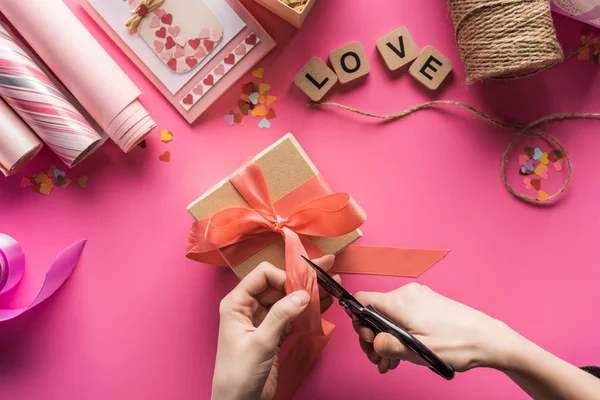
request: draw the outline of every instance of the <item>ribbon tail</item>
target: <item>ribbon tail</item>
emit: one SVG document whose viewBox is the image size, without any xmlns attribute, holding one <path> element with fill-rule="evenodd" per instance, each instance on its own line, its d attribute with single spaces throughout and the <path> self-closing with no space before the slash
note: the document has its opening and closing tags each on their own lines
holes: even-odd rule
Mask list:
<svg viewBox="0 0 600 400">
<path fill-rule="evenodd" d="M 322 319 L 322 328 L 325 336 L 305 335 L 301 335 L 297 337 L 294 343 L 279 365 L 279 372 L 276 392 L 273 400 L 290 400 L 301 385 L 308 373 L 331 338 L 336 326 Z"/>
<path fill-rule="evenodd" d="M 72 273 L 80 257 L 86 242 L 85 240 L 80 240 L 62 251 L 57 257 L 48 270 L 43 284 L 39 292 L 33 302 L 28 307 L 17 309 L 0 309 L 0 321 L 5 321 L 16 317 L 39 304 L 54 294 L 55 291 L 59 289 Z"/>
<path fill-rule="evenodd" d="M 352 245 L 343 250 L 336 258 L 334 266 L 329 272 L 332 273 L 346 273 L 380 275 L 410 277 L 417 277 L 441 260 L 448 254 L 449 250 L 405 249 L 397 248 L 366 246 L 358 246 Z"/>
</svg>

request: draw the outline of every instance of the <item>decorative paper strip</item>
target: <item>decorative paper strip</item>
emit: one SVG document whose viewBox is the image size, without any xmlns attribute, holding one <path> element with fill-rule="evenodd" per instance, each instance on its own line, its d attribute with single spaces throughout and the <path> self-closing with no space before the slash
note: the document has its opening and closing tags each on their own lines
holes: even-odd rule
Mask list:
<svg viewBox="0 0 600 400">
<path fill-rule="evenodd" d="M 126 153 L 140 143 L 155 125 L 151 124 L 144 124 L 145 129 L 134 129 L 137 123 L 147 118 L 148 114 L 138 102 L 140 91 L 72 13 L 62 0 L 2 0 L 1 10 L 27 42 L 50 69 L 90 114 L 111 139 L 117 143 Z M 135 107 L 144 110 L 134 116 Z"/>
<path fill-rule="evenodd" d="M 70 275 L 78 261 L 85 245 L 86 240 L 81 240 L 72 244 L 60 253 L 47 271 L 45 280 L 40 290 L 34 300 L 27 307 L 16 309 L 8 309 L 0 308 L 0 321 L 5 321 L 16 317 L 39 304 L 51 296 L 56 290 L 60 288 Z M 25 267 L 25 256 L 18 242 L 10 236 L 4 234 L 0 234 L 0 295 L 8 296 L 7 292 L 11 291 L 22 279 Z"/>
<path fill-rule="evenodd" d="M 236 47 L 234 51 L 230 53 L 208 74 L 187 94 L 183 98 L 180 103 L 185 110 L 188 110 L 208 92 L 212 88 L 242 59 L 260 42 L 260 38 L 256 34 L 252 33 L 242 41 Z"/>
<path fill-rule="evenodd" d="M 101 137 L 67 99 L 51 80 L 25 51 L 8 31 L 0 25 L 0 95 L 35 133 L 51 148 L 67 166 L 72 167 L 82 160 L 97 146 L 101 143 Z"/>
<path fill-rule="evenodd" d="M 6 176 L 13 174 L 27 162 L 35 157 L 43 145 L 39 139 L 29 128 L 13 111 L 4 101 L 0 100 L 0 170 Z"/>
</svg>

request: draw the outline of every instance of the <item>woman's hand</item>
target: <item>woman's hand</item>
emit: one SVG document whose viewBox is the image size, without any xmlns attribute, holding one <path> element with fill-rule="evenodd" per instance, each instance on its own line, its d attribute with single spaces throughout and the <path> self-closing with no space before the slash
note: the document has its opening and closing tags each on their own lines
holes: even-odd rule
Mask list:
<svg viewBox="0 0 600 400">
<path fill-rule="evenodd" d="M 286 272 L 266 263 L 262 263 L 239 283 L 237 287 L 223 299 L 220 305 L 220 322 L 217 354 L 213 384 L 213 399 L 224 400 L 238 399 L 261 400 L 272 399 L 275 393 L 277 376 L 278 358 L 281 343 L 291 332 L 290 323 L 299 316 L 309 303 L 309 294 L 304 291 L 298 291 L 286 296 L 285 291 Z M 320 294 L 322 313 L 333 303 L 333 298 L 321 289 Z M 334 256 L 325 256 L 314 261 L 328 270 L 333 264 Z M 336 280 L 340 281 L 337 275 Z"/>
<path fill-rule="evenodd" d="M 520 337 L 504 324 L 474 309 L 445 297 L 420 284 L 412 283 L 388 293 L 378 293 L 360 292 L 356 294 L 356 299 L 364 305 L 370 305 L 400 325 L 433 351 L 438 356 L 450 364 L 459 372 L 480 366 L 502 368 L 510 345 Z M 373 332 L 355 320 L 354 327 L 359 336 L 361 347 L 371 362 L 377 365 L 380 373 L 396 368 L 402 359 L 421 365 L 427 365 L 424 361 L 390 334 L 382 333 L 375 336 Z"/>
</svg>

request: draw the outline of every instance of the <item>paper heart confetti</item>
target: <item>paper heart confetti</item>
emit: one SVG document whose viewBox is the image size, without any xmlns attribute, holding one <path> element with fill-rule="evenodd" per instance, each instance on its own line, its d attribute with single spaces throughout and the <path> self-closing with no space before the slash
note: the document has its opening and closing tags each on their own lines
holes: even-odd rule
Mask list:
<svg viewBox="0 0 600 400">
<path fill-rule="evenodd" d="M 170 131 L 164 129 L 162 130 L 161 131 L 161 141 L 163 141 L 165 143 L 172 141 L 173 135 Z"/>
<path fill-rule="evenodd" d="M 157 53 L 161 53 L 164 47 L 164 43 L 163 42 L 158 40 L 154 40 L 153 45 L 154 43 L 155 50 Z"/>
<path fill-rule="evenodd" d="M 224 75 L 225 73 L 225 68 L 223 64 L 219 64 L 214 70 L 214 73 L 217 75 Z"/>
<path fill-rule="evenodd" d="M 183 47 L 177 46 L 176 46 L 174 54 L 175 59 L 176 58 L 178 58 L 184 55 L 185 54 L 184 51 Z"/>
<path fill-rule="evenodd" d="M 549 154 L 549 158 L 548 156 L 550 162 L 555 162 L 563 158 L 564 156 L 564 155 L 563 151 L 559 149 L 555 149 Z"/>
<path fill-rule="evenodd" d="M 181 30 L 182 29 L 178 26 L 171 26 L 167 29 L 168 31 L 168 33 L 174 37 L 177 37 L 179 34 Z M 184 46 L 182 45 L 181 45 L 182 47 Z"/>
<path fill-rule="evenodd" d="M 269 120 L 276 118 L 276 114 L 274 109 L 270 107 L 266 115 L 266 119 Z"/>
<path fill-rule="evenodd" d="M 161 38 L 165 38 L 167 34 L 167 31 L 165 27 L 161 27 L 161 28 L 155 31 L 155 36 Z"/>
<path fill-rule="evenodd" d="M 175 58 L 171 58 L 167 63 L 168 67 L 174 71 L 176 71 L 177 67 L 177 60 Z"/>
<path fill-rule="evenodd" d="M 258 127 L 261 128 L 269 128 L 271 127 L 271 123 L 265 118 L 264 118 L 259 122 Z"/>
<path fill-rule="evenodd" d="M 85 175 L 78 177 L 77 180 L 78 185 L 82 188 L 85 188 L 87 185 L 88 180 L 88 176 L 86 175 Z"/>
<path fill-rule="evenodd" d="M 235 122 L 235 118 L 233 114 L 228 114 L 224 116 L 225 123 L 226 122 L 229 126 L 233 126 Z"/>
<path fill-rule="evenodd" d="M 198 38 L 201 39 L 210 38 L 210 32 L 208 28 L 206 27 L 205 27 L 201 29 L 199 35 L 198 33 Z"/>
<path fill-rule="evenodd" d="M 265 93 L 271 89 L 271 86 L 269 84 L 261 83 L 260 82 L 259 89 L 259 94 L 261 94 L 261 95 Z"/>
<path fill-rule="evenodd" d="M 533 159 L 538 160 L 542 157 L 543 153 L 539 148 L 535 148 L 534 151 L 533 155 Z"/>
<path fill-rule="evenodd" d="M 161 18 L 166 14 L 166 10 L 161 8 L 156 8 L 154 9 L 154 13 L 157 17 Z"/>
<path fill-rule="evenodd" d="M 165 47 L 166 49 L 170 49 L 176 45 L 176 43 L 172 36 L 168 36 L 165 43 Z"/>
<path fill-rule="evenodd" d="M 20 185 L 21 188 L 31 187 L 32 185 L 30 178 L 26 177 L 22 177 Z"/>
<path fill-rule="evenodd" d="M 193 68 L 197 63 L 198 65 L 198 59 L 194 57 L 187 57 L 185 60 L 186 64 L 191 68 Z"/>
<path fill-rule="evenodd" d="M 266 105 L 268 106 L 274 103 L 277 99 L 277 97 L 273 96 L 267 96 L 266 101 Z"/>
<path fill-rule="evenodd" d="M 229 65 L 233 65 L 235 61 L 235 57 L 234 54 L 230 53 L 229 55 L 224 58 L 224 63 Z"/>
<path fill-rule="evenodd" d="M 49 184 L 45 183 L 41 183 L 39 189 L 39 193 L 45 195 L 45 196 L 49 196 L 53 188 L 53 186 Z"/>
<path fill-rule="evenodd" d="M 254 105 L 256 105 L 258 103 L 258 99 L 259 95 L 258 92 L 255 92 L 248 96 L 249 101 Z"/>
<path fill-rule="evenodd" d="M 187 45 L 183 48 L 184 50 L 184 54 L 186 57 L 190 57 L 195 55 L 196 50 L 191 47 L 192 46 Z"/>
<path fill-rule="evenodd" d="M 212 86 L 214 82 L 214 79 L 212 75 L 210 74 L 203 79 L 203 83 L 208 86 Z"/>
<path fill-rule="evenodd" d="M 165 162 L 170 162 L 170 158 L 171 154 L 169 151 L 165 151 L 163 154 L 159 155 L 159 160 Z"/>
<path fill-rule="evenodd" d="M 261 67 L 252 72 L 252 76 L 256 77 L 254 78 L 262 79 L 264 75 L 264 69 L 265 68 Z"/>
<path fill-rule="evenodd" d="M 534 148 L 530 147 L 525 147 L 524 150 L 528 158 L 533 158 L 534 152 Z"/>
<path fill-rule="evenodd" d="M 548 169 L 545 165 L 541 164 L 535 169 L 534 173 L 543 179 L 548 179 L 548 174 L 547 176 Z"/>
<path fill-rule="evenodd" d="M 184 36 L 178 36 L 174 38 L 175 43 L 181 47 L 183 48 L 186 44 L 187 40 Z"/>
<path fill-rule="evenodd" d="M 563 164 L 564 160 L 562 159 L 560 159 L 554 162 L 553 163 L 554 168 L 558 171 L 561 171 L 563 167 Z"/>
<path fill-rule="evenodd" d="M 519 158 L 519 165 L 524 166 L 527 161 L 530 157 L 526 155 L 520 155 Z"/>
<path fill-rule="evenodd" d="M 214 42 L 210 40 L 206 39 L 202 42 L 207 52 L 209 52 L 213 50 L 214 46 Z"/>
<path fill-rule="evenodd" d="M 220 41 L 222 37 L 222 33 L 221 31 L 217 29 L 213 29 L 212 32 L 212 41 L 217 42 L 219 42 Z"/>
<path fill-rule="evenodd" d="M 150 28 L 156 28 L 160 26 L 160 19 L 159 17 L 155 15 L 152 19 L 149 25 Z"/>
<path fill-rule="evenodd" d="M 164 17 L 161 18 L 161 22 L 167 25 L 171 25 L 172 21 L 173 21 L 173 17 L 171 13 L 168 13 L 162 16 Z"/>
<path fill-rule="evenodd" d="M 62 177 L 64 178 L 66 175 L 65 171 L 62 171 L 57 168 L 55 168 L 53 172 L 53 174 L 55 178 Z"/>
<path fill-rule="evenodd" d="M 246 52 L 246 48 L 244 44 L 243 43 L 236 47 L 236 49 L 234 51 L 236 55 L 243 56 Z"/>
<path fill-rule="evenodd" d="M 547 194 L 545 191 L 540 191 L 538 193 L 538 198 L 543 201 L 549 198 L 548 192 Z"/>
<path fill-rule="evenodd" d="M 542 164 L 547 165 L 549 161 L 548 156 L 548 154 L 544 152 L 540 158 L 537 160 Z"/>
<path fill-rule="evenodd" d="M 252 116 L 256 117 L 257 116 L 265 116 L 266 113 L 265 108 L 263 105 L 262 105 L 255 107 L 252 111 Z"/>
<path fill-rule="evenodd" d="M 532 187 L 531 183 L 531 179 L 529 178 L 524 178 L 523 181 L 526 188 L 527 189 L 531 189 Z"/>
<path fill-rule="evenodd" d="M 189 39 L 188 41 L 189 47 L 190 45 L 193 49 L 197 49 L 200 44 L 200 39 L 196 38 L 197 39 Z"/>
<path fill-rule="evenodd" d="M 540 190 L 541 186 L 541 182 L 540 179 L 532 179 L 531 182 L 531 186 L 537 190 Z"/>
<path fill-rule="evenodd" d="M 195 54 L 196 57 L 201 58 L 205 57 L 207 54 L 206 49 L 205 51 L 204 47 L 198 47 L 198 48 Z"/>
<path fill-rule="evenodd" d="M 184 102 L 182 103 L 189 105 L 193 104 L 193 98 L 192 94 L 187 94 L 182 101 Z"/>
<path fill-rule="evenodd" d="M 161 58 L 166 62 L 167 62 L 172 58 L 173 54 L 174 53 L 170 50 L 164 49 L 160 54 Z"/>
</svg>

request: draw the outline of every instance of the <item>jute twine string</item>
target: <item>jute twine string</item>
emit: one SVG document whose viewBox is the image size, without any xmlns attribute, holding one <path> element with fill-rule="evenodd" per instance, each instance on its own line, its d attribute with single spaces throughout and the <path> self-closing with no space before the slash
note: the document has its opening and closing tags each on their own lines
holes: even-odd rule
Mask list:
<svg viewBox="0 0 600 400">
<path fill-rule="evenodd" d="M 551 15 L 549 0 L 448 0 L 455 28 L 455 36 L 466 72 L 467 82 L 473 82 L 488 79 L 512 79 L 525 77 L 563 61 L 563 54 L 557 38 Z"/>
<path fill-rule="evenodd" d="M 534 128 L 553 122 L 568 119 L 600 119 L 600 113 L 562 113 L 552 114 L 538 119 L 526 125 L 513 124 L 492 117 L 472 106 L 459 101 L 445 100 L 436 100 L 421 104 L 393 114 L 383 115 L 362 111 L 355 108 L 332 102 L 308 103 L 308 108 L 327 107 L 336 107 L 349 112 L 372 118 L 384 120 L 398 120 L 423 110 L 445 106 L 458 106 L 471 112 L 491 124 L 515 130 L 516 133 L 502 154 L 500 169 L 500 174 L 503 184 L 512 195 L 526 202 L 537 204 L 546 204 L 556 199 L 563 194 L 571 182 L 572 176 L 572 166 L 570 156 L 562 144 L 553 136 Z M 566 161 L 568 174 L 564 184 L 557 192 L 544 199 L 528 196 L 517 192 L 509 183 L 506 174 L 506 165 L 508 161 L 508 155 L 517 142 L 525 133 L 540 137 L 550 143 L 563 152 Z"/>
</svg>

